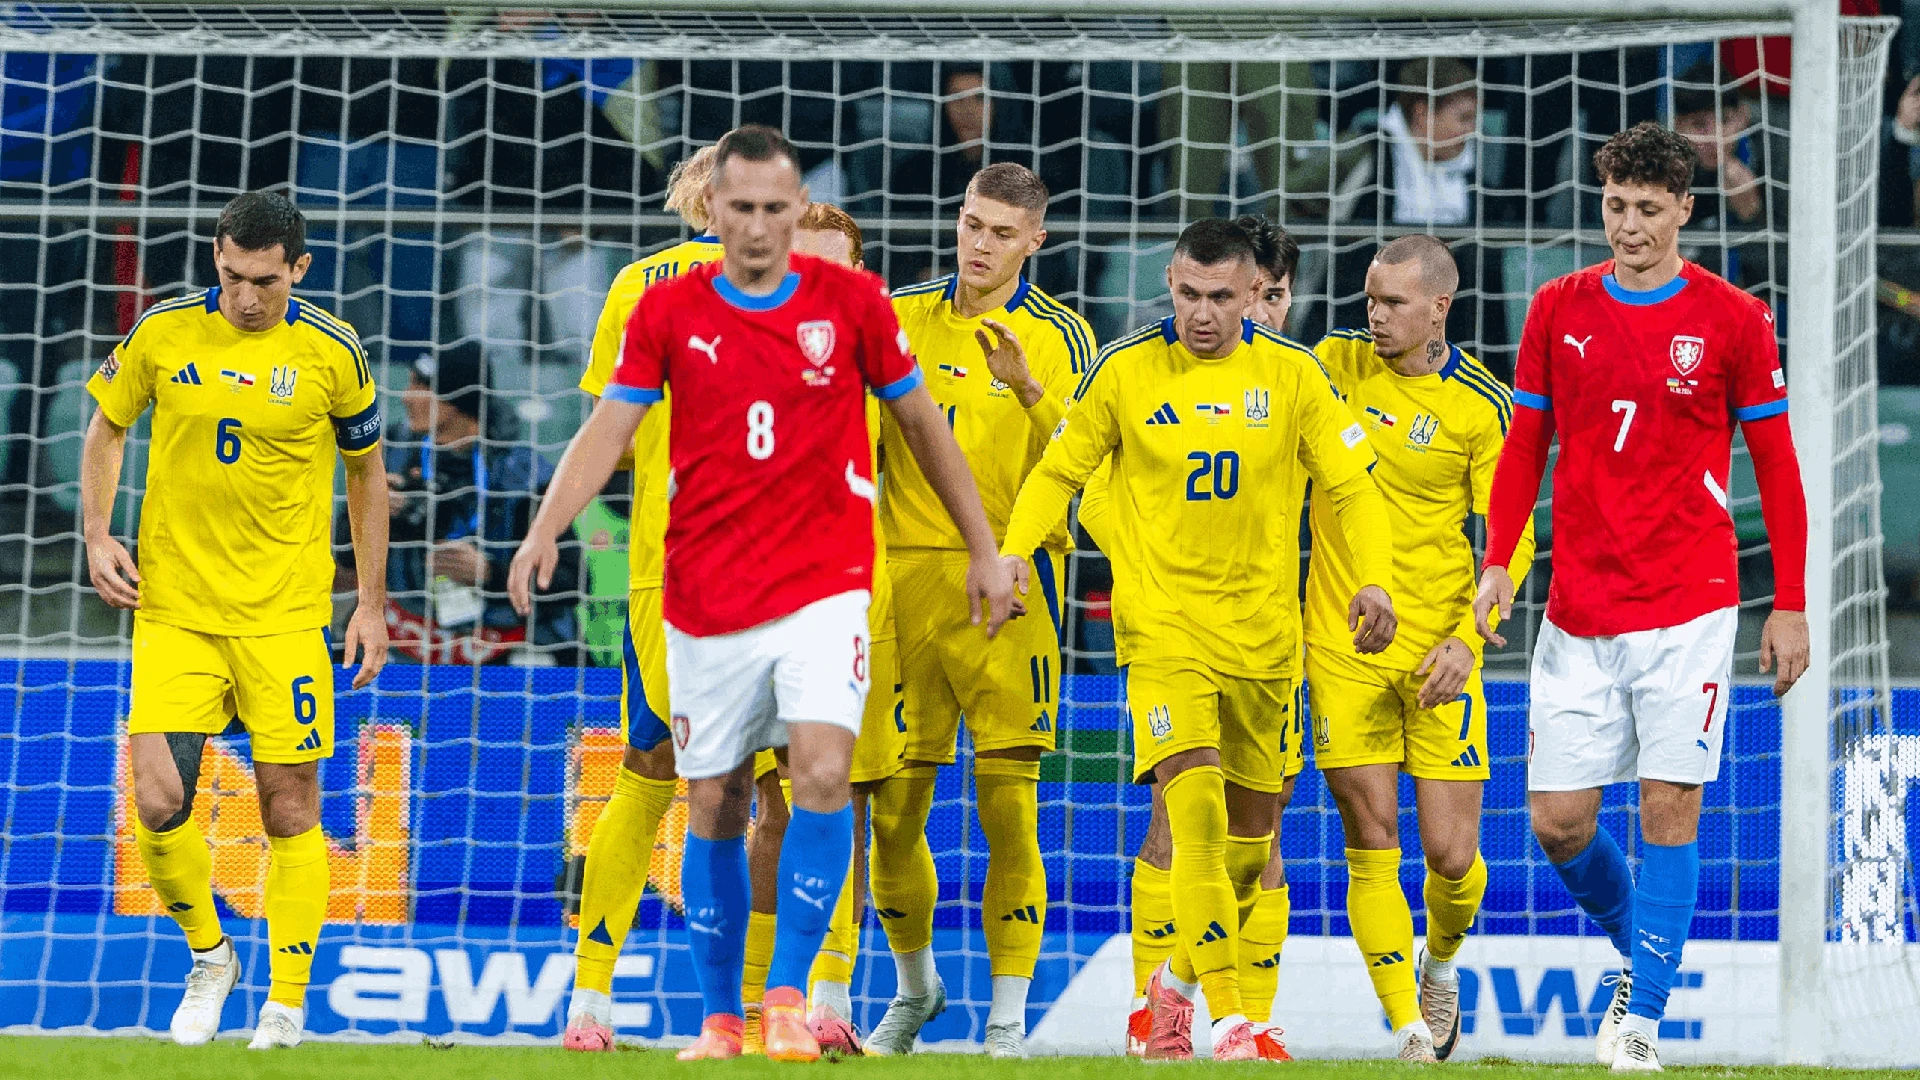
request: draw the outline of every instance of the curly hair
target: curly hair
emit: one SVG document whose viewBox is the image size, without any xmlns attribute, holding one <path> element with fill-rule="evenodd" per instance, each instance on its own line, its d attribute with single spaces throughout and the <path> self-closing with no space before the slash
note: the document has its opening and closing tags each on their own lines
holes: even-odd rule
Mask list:
<svg viewBox="0 0 1920 1080">
<path fill-rule="evenodd" d="M 1644 121 L 1611 137 L 1594 155 L 1593 163 L 1599 182 L 1656 186 L 1683 198 L 1688 194 L 1698 159 L 1696 151 L 1685 136 L 1651 121 Z"/>
<path fill-rule="evenodd" d="M 679 215 L 695 232 L 705 232 L 709 224 L 704 190 L 713 170 L 718 148 L 708 144 L 674 165 L 668 177 L 665 209 Z"/>
<path fill-rule="evenodd" d="M 839 207 L 824 203 L 810 203 L 799 220 L 797 229 L 813 231 L 839 231 L 849 240 L 849 253 L 852 264 L 859 267 L 863 258 L 864 246 L 862 230 L 852 217 Z"/>
</svg>

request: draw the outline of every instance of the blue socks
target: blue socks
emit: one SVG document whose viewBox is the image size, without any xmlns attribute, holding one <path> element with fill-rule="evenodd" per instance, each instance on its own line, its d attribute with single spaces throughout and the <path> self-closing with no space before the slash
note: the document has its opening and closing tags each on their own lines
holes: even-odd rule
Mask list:
<svg viewBox="0 0 1920 1080">
<path fill-rule="evenodd" d="M 1624 963 L 1630 966 L 1634 954 L 1631 930 L 1636 911 L 1633 878 L 1624 854 L 1606 828 L 1599 828 L 1588 847 L 1572 859 L 1553 866 L 1580 907 L 1608 934 Z M 1649 857 L 1645 873 L 1652 873 L 1653 863 Z M 1692 904 L 1692 891 L 1689 885 L 1688 904 Z"/>
<path fill-rule="evenodd" d="M 1697 842 L 1673 846 L 1644 844 L 1640 882 L 1633 899 L 1633 984 L 1628 1014 L 1659 1020 L 1664 1015 L 1670 990 L 1679 965 L 1696 906 L 1700 863 Z"/>
<path fill-rule="evenodd" d="M 774 949 L 766 982 L 767 989 L 787 987 L 806 993 L 808 974 L 826 934 L 848 872 L 852 848 L 853 811 L 850 804 L 833 813 L 818 813 L 794 806 L 783 842 L 777 880 L 779 890 Z"/>
<path fill-rule="evenodd" d="M 706 1016 L 725 1014 L 737 1017 L 743 1015 L 742 990 L 745 944 L 751 905 L 749 871 L 744 837 L 718 840 L 701 839 L 689 831 L 685 839 L 682 872 L 682 890 L 691 951 Z M 841 858 L 843 868 L 850 854 L 843 851 Z"/>
</svg>

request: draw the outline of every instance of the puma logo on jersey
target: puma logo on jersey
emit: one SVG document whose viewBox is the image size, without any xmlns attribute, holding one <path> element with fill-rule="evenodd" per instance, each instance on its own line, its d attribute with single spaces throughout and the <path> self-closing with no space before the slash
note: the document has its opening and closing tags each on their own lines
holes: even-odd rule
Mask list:
<svg viewBox="0 0 1920 1080">
<path fill-rule="evenodd" d="M 1583 359 L 1585 358 L 1585 350 L 1588 343 L 1594 335 L 1590 334 L 1585 338 L 1576 340 L 1569 334 L 1563 334 L 1563 343 L 1574 347 L 1580 354 Z"/>
<path fill-rule="evenodd" d="M 711 342 L 704 340 L 696 335 L 690 335 L 687 342 L 688 348 L 705 353 L 709 358 L 711 362 L 717 365 L 717 346 L 721 341 L 721 337 L 717 335 Z"/>
</svg>

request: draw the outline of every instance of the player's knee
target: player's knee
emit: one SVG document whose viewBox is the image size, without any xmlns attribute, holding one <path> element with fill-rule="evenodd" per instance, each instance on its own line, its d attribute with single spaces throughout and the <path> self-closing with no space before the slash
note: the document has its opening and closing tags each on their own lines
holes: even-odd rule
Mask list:
<svg viewBox="0 0 1920 1080">
<path fill-rule="evenodd" d="M 166 832 L 179 827 L 190 819 L 192 811 L 191 801 L 180 789 L 166 790 L 160 785 L 138 785 L 136 789 L 136 809 L 141 825 L 151 832 Z"/>
<path fill-rule="evenodd" d="M 1449 881 L 1459 881 L 1465 878 L 1471 870 L 1477 853 L 1469 846 L 1466 850 L 1429 850 L 1425 853 L 1427 866 L 1430 872 Z"/>
<path fill-rule="evenodd" d="M 670 781 L 676 778 L 672 739 L 664 739 L 652 748 L 644 750 L 631 746 L 625 748 L 622 765 L 625 769 L 645 779 L 659 781 Z"/>
<path fill-rule="evenodd" d="M 814 808 L 846 806 L 850 799 L 850 763 L 833 755 L 809 755 L 805 762 L 790 761 L 789 766 L 795 806 L 805 805 Z"/>
<path fill-rule="evenodd" d="M 1532 817 L 1532 826 L 1535 837 L 1550 861 L 1557 864 L 1569 861 L 1584 851 L 1594 838 L 1597 826 L 1596 822 L 1586 819 L 1556 818 L 1536 813 Z"/>
</svg>

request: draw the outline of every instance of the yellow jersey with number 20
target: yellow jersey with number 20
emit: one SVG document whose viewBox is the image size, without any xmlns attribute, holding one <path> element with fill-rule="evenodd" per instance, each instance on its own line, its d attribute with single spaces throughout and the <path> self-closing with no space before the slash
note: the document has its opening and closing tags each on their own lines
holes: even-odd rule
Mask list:
<svg viewBox="0 0 1920 1080">
<path fill-rule="evenodd" d="M 1112 455 L 1108 534 L 1117 549 L 1113 612 L 1117 644 L 1132 663 L 1150 659 L 1197 660 L 1220 674 L 1249 679 L 1278 679 L 1294 668 L 1299 641 L 1298 609 L 1299 513 L 1296 461 L 1319 486 L 1346 502 L 1364 537 L 1362 552 L 1385 568 L 1385 510 L 1367 472 L 1375 459 L 1357 425 L 1346 414 L 1309 350 L 1249 321 L 1243 321 L 1241 343 L 1223 359 L 1199 359 L 1179 342 L 1171 316 L 1107 346 L 1082 382 L 1075 403 L 1017 499 L 1002 552 L 1032 551 L 1098 466 Z"/>
<path fill-rule="evenodd" d="M 218 287 L 149 307 L 88 383 L 88 390 L 113 425 L 130 428 L 151 403 L 154 413 L 138 545 L 142 617 L 202 633 L 234 637 L 274 635 L 323 627 L 330 623 L 334 563 L 330 549 L 336 451 L 356 457 L 376 447 L 381 428 L 376 389 L 365 354 L 352 327 L 311 303 L 294 297 L 284 320 L 261 332 L 242 331 L 220 314 Z"/>
</svg>

